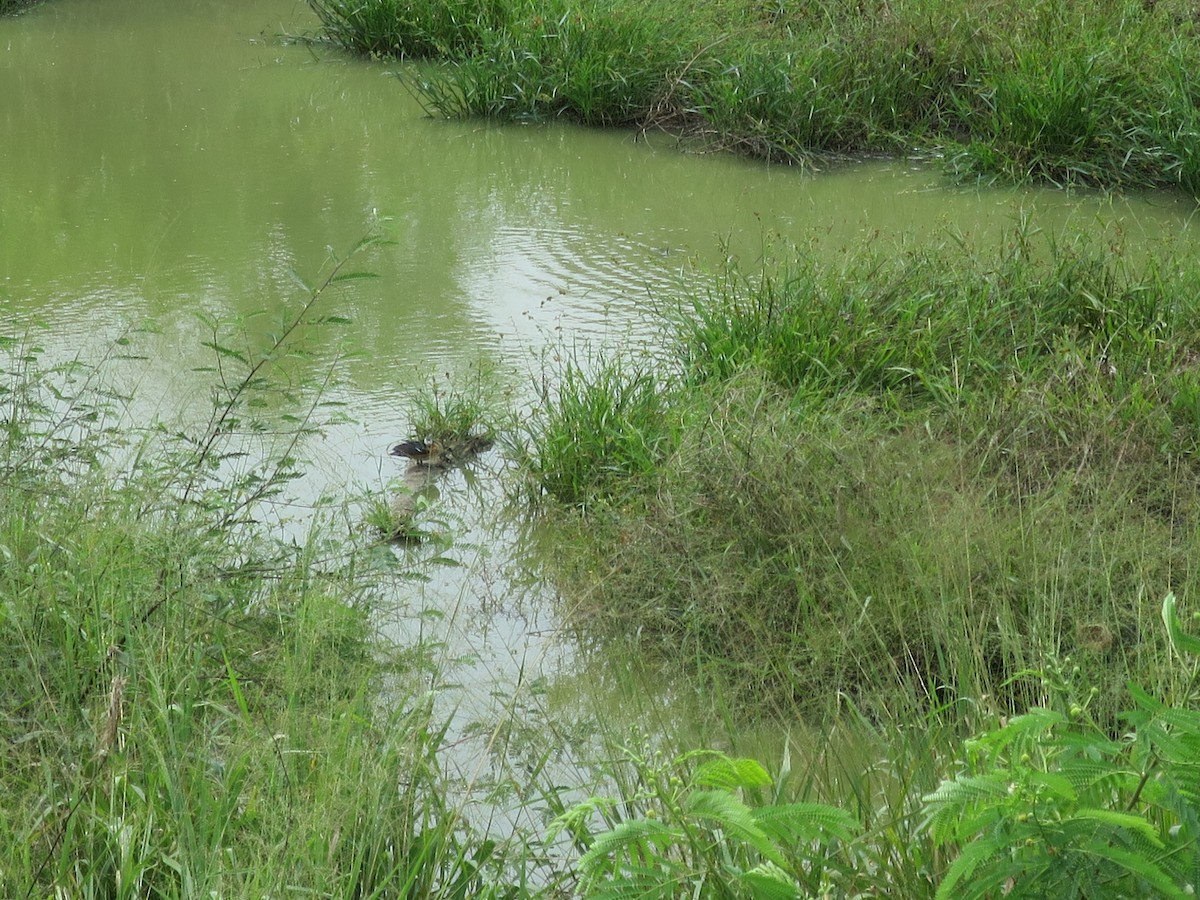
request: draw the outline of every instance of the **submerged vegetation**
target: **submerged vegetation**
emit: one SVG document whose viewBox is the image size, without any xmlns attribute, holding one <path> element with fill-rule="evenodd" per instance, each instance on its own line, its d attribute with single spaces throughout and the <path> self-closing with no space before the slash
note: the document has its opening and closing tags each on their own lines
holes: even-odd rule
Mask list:
<svg viewBox="0 0 1200 900">
<path fill-rule="evenodd" d="M 475 115 L 511 119 L 563 119 L 590 124 L 660 128 L 764 159 L 803 162 L 839 155 L 920 153 L 941 158 L 957 174 L 1108 186 L 1166 186 L 1200 194 L 1199 23 L 1194 4 L 1180 0 L 1061 0 L 1037 4 L 979 3 L 972 0 L 910 0 L 862 3 L 839 0 L 794 4 L 739 0 L 550 0 L 487 0 L 310 0 L 332 41 L 358 52 L 439 60 L 406 75 L 430 109 L 447 116 Z"/>
</svg>

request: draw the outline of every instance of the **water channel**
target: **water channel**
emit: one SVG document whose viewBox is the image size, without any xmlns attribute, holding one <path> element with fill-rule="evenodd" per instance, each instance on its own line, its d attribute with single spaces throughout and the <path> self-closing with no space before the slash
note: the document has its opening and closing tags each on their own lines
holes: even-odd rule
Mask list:
<svg viewBox="0 0 1200 900">
<path fill-rule="evenodd" d="M 196 311 L 227 319 L 296 298 L 291 269 L 315 278 L 330 249 L 341 252 L 377 228 L 395 240 L 360 262 L 379 276 L 331 296 L 331 310 L 354 320 L 346 336 L 357 351 L 334 394 L 356 422 L 335 427 L 310 450 L 312 493 L 387 491 L 401 470 L 385 453 L 390 442 L 408 437 L 411 393 L 435 378 L 451 384 L 482 363 L 509 373 L 516 403 L 540 371 L 542 354 L 561 346 L 628 346 L 631 336 L 648 335 L 647 302 L 676 296 L 730 252 L 753 264 L 768 233 L 839 253 L 870 241 L 943 239 L 953 234 L 986 244 L 1024 215 L 1045 231 L 1119 232 L 1126 244 L 1154 252 L 1161 246 L 1200 243 L 1194 202 L 1165 195 L 1127 199 L 1034 189 L 989 189 L 949 185 L 933 167 L 901 161 L 860 163 L 817 174 L 714 155 L 683 153 L 667 138 L 557 126 L 512 126 L 431 120 L 393 72 L 397 64 L 356 60 L 285 37 L 314 33 L 317 20 L 301 0 L 54 0 L 0 25 L 0 333 L 15 333 L 43 321 L 50 356 L 96 353 L 133 325 L 152 320 L 157 332 L 139 339 L 151 358 L 137 367 L 138 395 L 146 415 L 175 416 L 197 400 L 193 367 L 207 361 Z M 575 673 L 576 656 L 553 636 L 558 622 L 551 602 L 527 596 L 529 573 L 512 558 L 510 529 L 498 520 L 500 457 L 494 453 L 443 481 L 435 510 L 458 541 L 447 553 L 461 564 L 410 583 L 411 605 L 387 627 L 404 636 L 431 629 L 451 657 L 469 657 L 452 701 L 467 718 L 485 719 L 523 683 Z M 398 548 L 419 569 L 422 549 Z"/>
</svg>

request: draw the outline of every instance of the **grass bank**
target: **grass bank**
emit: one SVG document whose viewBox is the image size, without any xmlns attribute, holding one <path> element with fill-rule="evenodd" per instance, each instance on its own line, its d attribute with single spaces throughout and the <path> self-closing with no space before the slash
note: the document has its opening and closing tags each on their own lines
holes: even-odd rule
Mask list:
<svg viewBox="0 0 1200 900">
<path fill-rule="evenodd" d="M 454 0 L 310 0 L 332 41 L 355 51 L 439 61 L 406 76 L 432 111 L 449 116 L 485 116 L 503 119 L 562 119 L 590 124 L 662 128 L 713 146 L 771 160 L 806 163 L 843 155 L 918 153 L 940 159 L 958 175 L 1118 187 L 1159 186 L 1200 193 L 1200 117 L 1196 100 L 1200 53 L 1195 5 L 1178 0 L 1061 0 L 1037 5 L 938 0 L 867 3 L 830 0 L 809 4 L 764 3 L 757 0 L 707 0 L 703 3 L 618 0 L 490 0 L 482 5 Z"/>
<path fill-rule="evenodd" d="M 1043 702 L 1046 666 L 1061 670 L 1102 719 L 1112 722 L 1129 680 L 1157 689 L 1176 677 L 1157 616 L 1162 592 L 1200 597 L 1196 525 L 1200 520 L 1200 379 L 1197 322 L 1200 270 L 1191 262 L 1134 264 L 1105 246 L 1053 243 L 1021 230 L 996 253 L 975 254 L 961 247 L 861 256 L 837 269 L 790 251 L 761 273 L 736 272 L 671 316 L 678 334 L 670 362 L 654 374 L 613 359 L 584 370 L 576 362 L 543 398 L 529 426 L 527 469 L 573 552 L 556 551 L 560 578 L 591 625 L 637 640 L 637 651 L 673 660 L 731 696 L 734 708 L 807 709 L 818 721 L 849 704 L 879 722 L 977 703 L 1011 714 Z"/>
<path fill-rule="evenodd" d="M 773 810 L 787 793 L 760 780 L 748 818 L 823 822 L 825 853 L 800 865 L 802 891 L 833 896 L 1187 896 L 1195 887 L 1200 856 L 1162 838 L 1197 830 L 1192 804 L 1200 747 L 1198 640 L 1182 633 L 1175 595 L 1195 609 L 1199 461 L 1196 402 L 1200 270 L 1192 260 L 1133 262 L 1111 245 L 1055 242 L 1022 227 L 994 252 L 979 254 L 955 243 L 932 250 L 864 253 L 835 267 L 786 248 L 757 272 L 732 270 L 682 308 L 663 310 L 673 339 L 656 369 L 616 357 L 567 360 L 525 425 L 527 483 L 554 535 L 549 558 L 575 623 L 655 665 L 687 673 L 737 744 L 751 722 L 783 722 L 791 735 L 779 773 L 804 801 L 830 803 L 851 818 Z M 646 885 L 630 836 L 690 822 L 691 803 L 652 803 L 637 824 L 620 821 L 582 859 L 583 876 Z M 1145 786 L 1158 777 L 1172 783 L 1170 809 L 1145 807 Z M 689 843 L 678 837 L 673 847 L 690 863 Z M 653 789 L 656 763 L 641 764 Z"/>
</svg>

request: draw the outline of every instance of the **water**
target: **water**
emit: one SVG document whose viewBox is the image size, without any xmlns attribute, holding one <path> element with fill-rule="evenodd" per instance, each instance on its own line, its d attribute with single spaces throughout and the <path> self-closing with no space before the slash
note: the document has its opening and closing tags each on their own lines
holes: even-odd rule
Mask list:
<svg viewBox="0 0 1200 900">
<path fill-rule="evenodd" d="M 315 31 L 315 16 L 297 0 L 214 0 L 184 4 L 143 0 L 58 0 L 0 23 L 0 333 L 46 322 L 50 356 L 95 353 L 134 324 L 151 320 L 158 333 L 138 339 L 151 356 L 134 374 L 142 414 L 177 415 L 204 401 L 191 368 L 208 362 L 198 311 L 227 320 L 297 299 L 292 271 L 314 279 L 328 257 L 380 228 L 395 241 L 361 259 L 378 277 L 336 293 L 325 310 L 352 317 L 346 336 L 358 355 L 344 366 L 345 380 L 330 392 L 355 418 L 312 445 L 308 494 L 392 491 L 402 469 L 385 451 L 390 442 L 410 436 L 411 393 L 434 378 L 451 385 L 482 363 L 509 373 L 515 401 L 526 395 L 547 347 L 628 344 L 652 333 L 645 311 L 730 254 L 752 264 L 771 233 L 836 254 L 876 241 L 965 239 L 986 245 L 1024 216 L 1046 231 L 1106 233 L 1143 252 L 1198 244 L 1193 202 L 1164 195 L 1128 199 L 1030 189 L 981 189 L 950 186 L 930 167 L 900 162 L 866 162 L 815 175 L 716 155 L 684 155 L 669 138 L 556 126 L 534 127 L 430 120 L 388 64 L 359 61 L 282 38 Z M 493 719 L 521 682 L 575 670 L 575 657 L 552 637 L 558 625 L 551 606 L 526 590 L 536 580 L 511 555 L 512 531 L 497 514 L 503 460 L 495 452 L 441 480 L 432 513 L 458 541 L 448 552 L 460 567 L 432 567 L 426 583 L 405 583 L 412 609 L 438 612 L 438 617 L 402 615 L 388 626 L 402 639 L 434 629 L 450 658 L 472 658 L 458 674 L 464 689 L 446 696 L 468 718 Z M 399 549 L 416 569 L 437 547 Z M 319 368 L 337 351 L 332 343 L 312 361 Z"/>
</svg>

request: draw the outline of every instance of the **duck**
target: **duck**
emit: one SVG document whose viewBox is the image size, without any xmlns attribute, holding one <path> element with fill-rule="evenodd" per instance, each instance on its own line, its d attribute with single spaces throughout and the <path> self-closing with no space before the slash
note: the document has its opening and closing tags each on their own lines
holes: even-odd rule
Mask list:
<svg viewBox="0 0 1200 900">
<path fill-rule="evenodd" d="M 389 455 L 404 457 L 413 461 L 416 465 L 433 468 L 444 468 L 452 464 L 453 454 L 445 446 L 436 440 L 426 441 L 420 439 L 403 441 L 391 447 L 389 451 Z"/>
<path fill-rule="evenodd" d="M 493 445 L 494 441 L 490 435 L 480 435 L 476 434 L 448 443 L 434 439 L 428 441 L 419 439 L 407 440 L 392 446 L 389 451 L 390 455 L 407 458 L 417 466 L 443 469 L 467 462 Z"/>
</svg>

